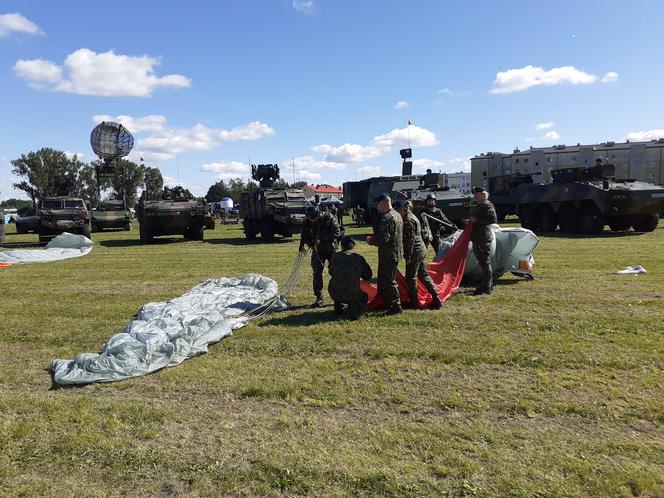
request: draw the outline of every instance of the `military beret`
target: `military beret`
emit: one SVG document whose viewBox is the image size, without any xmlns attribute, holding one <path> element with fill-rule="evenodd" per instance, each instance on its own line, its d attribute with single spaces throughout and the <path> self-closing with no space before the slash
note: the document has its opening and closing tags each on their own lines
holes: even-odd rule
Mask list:
<svg viewBox="0 0 664 498">
<path fill-rule="evenodd" d="M 481 186 L 477 186 L 472 189 L 473 194 L 474 193 L 482 193 L 487 192 L 485 188 Z"/>
<path fill-rule="evenodd" d="M 344 236 L 341 240 L 341 245 L 347 247 L 345 246 L 355 245 L 355 240 L 350 236 Z"/>
<path fill-rule="evenodd" d="M 316 206 L 307 206 L 305 209 L 305 215 L 308 217 L 315 217 L 319 215 L 320 215 L 320 211 L 318 207 Z"/>
<path fill-rule="evenodd" d="M 405 201 L 401 199 L 398 199 L 393 202 L 393 208 L 397 210 L 401 209 L 404 206 L 405 202 Z"/>
<path fill-rule="evenodd" d="M 391 198 L 390 194 L 387 192 L 383 192 L 374 198 L 374 202 L 377 204 L 386 199 L 387 198 Z"/>
</svg>

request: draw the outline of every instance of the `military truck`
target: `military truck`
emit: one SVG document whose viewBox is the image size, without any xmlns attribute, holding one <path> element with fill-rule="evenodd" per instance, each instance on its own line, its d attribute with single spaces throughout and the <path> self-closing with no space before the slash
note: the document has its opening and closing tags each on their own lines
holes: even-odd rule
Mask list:
<svg viewBox="0 0 664 498">
<path fill-rule="evenodd" d="M 302 190 L 275 186 L 275 181 L 279 179 L 279 168 L 277 164 L 260 164 L 251 166 L 252 178 L 259 182 L 259 189 L 253 192 L 243 192 L 241 196 L 240 209 L 240 216 L 243 220 L 243 229 L 247 239 L 255 239 L 258 233 L 264 242 L 272 242 L 276 233 L 285 237 L 301 233 L 305 218 L 305 208 L 308 204 Z"/>
<path fill-rule="evenodd" d="M 607 223 L 612 231 L 623 231 L 631 228 L 639 232 L 653 231 L 658 224 L 659 214 L 664 208 L 664 187 L 631 179 L 616 179 L 613 164 L 586 168 L 564 168 L 551 171 L 552 183 L 535 183 L 533 174 L 507 175 L 490 178 L 488 188 L 491 198 L 500 217 L 510 214 L 518 214 L 522 227 L 539 232 L 553 232 L 559 227 L 561 232 L 593 234 L 601 232 Z"/>
<path fill-rule="evenodd" d="M 343 183 L 343 204 L 345 209 L 353 211 L 353 219 L 360 224 L 371 225 L 377 220 L 378 214 L 374 200 L 377 195 L 383 192 L 390 192 L 394 198 L 409 199 L 413 202 L 415 212 L 418 213 L 426 207 L 426 196 L 430 193 L 435 193 L 437 200 L 437 205 L 450 220 L 462 228 L 469 215 L 470 197 L 457 190 L 442 186 L 443 180 L 442 175 L 434 173 L 429 173 L 425 175 L 407 175 L 383 177 L 375 177 L 359 181 Z"/>
<path fill-rule="evenodd" d="M 38 209 L 39 223 L 37 228 L 37 232 L 39 237 L 39 242 L 48 242 L 54 237 L 62 233 L 67 232 L 77 234 L 81 234 L 89 238 L 91 235 L 90 212 L 84 200 L 79 197 L 63 196 L 52 196 L 41 199 Z"/>
<path fill-rule="evenodd" d="M 107 200 L 100 203 L 98 208 L 92 211 L 91 216 L 91 228 L 93 232 L 103 231 L 105 229 L 116 229 L 131 230 L 131 215 L 129 211 L 125 209 L 123 200 Z"/>
<path fill-rule="evenodd" d="M 205 219 L 207 208 L 205 201 L 195 199 L 189 191 L 179 186 L 172 188 L 165 187 L 160 199 L 154 200 L 148 200 L 142 199 L 137 206 L 137 214 L 139 221 L 140 240 L 146 244 L 152 243 L 155 236 L 172 235 L 183 235 L 186 240 L 203 240 Z"/>
<path fill-rule="evenodd" d="M 17 216 L 15 220 L 16 230 L 16 234 L 23 234 L 31 232 L 36 233 L 38 232 L 39 222 L 39 216 L 35 215 L 28 216 Z"/>
</svg>

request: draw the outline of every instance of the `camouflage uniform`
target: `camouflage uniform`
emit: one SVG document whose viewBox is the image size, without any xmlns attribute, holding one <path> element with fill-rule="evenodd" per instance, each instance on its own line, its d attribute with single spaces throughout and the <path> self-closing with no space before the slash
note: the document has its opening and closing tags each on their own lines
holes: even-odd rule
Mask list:
<svg viewBox="0 0 664 498">
<path fill-rule="evenodd" d="M 435 301 L 439 299 L 435 285 L 429 274 L 426 262 L 426 247 L 421 236 L 421 228 L 419 220 L 413 213 L 409 211 L 404 220 L 403 231 L 403 251 L 406 262 L 406 273 L 405 277 L 411 306 L 418 306 L 417 291 L 417 277 L 422 282 Z"/>
<path fill-rule="evenodd" d="M 358 314 L 367 303 L 369 297 L 361 290 L 359 279 L 370 280 L 372 277 L 372 271 L 365 258 L 350 249 L 334 254 L 329 264 L 329 273 L 331 277 L 328 287 L 329 294 L 335 303 L 335 307 L 341 304 L 348 304 L 350 313 L 352 317 L 357 317 Z"/>
<path fill-rule="evenodd" d="M 391 307 L 401 306 L 396 278 L 398 263 L 403 257 L 403 221 L 400 215 L 393 209 L 381 215 L 380 218 L 375 241 L 378 248 L 378 269 L 377 282 L 379 292 L 386 306 Z"/>
<path fill-rule="evenodd" d="M 452 229 L 449 227 L 435 221 L 430 218 L 426 218 L 422 213 L 421 218 L 426 220 L 430 228 L 431 236 L 431 240 L 426 242 L 430 242 L 435 252 L 437 253 L 442 238 L 452 233 Z M 423 212 L 429 216 L 437 219 L 449 225 L 453 225 L 452 223 L 439 208 L 435 207 L 431 208 L 427 207 Z"/>
<path fill-rule="evenodd" d="M 337 251 L 337 243 L 340 236 L 340 229 L 335 216 L 328 212 L 323 212 L 319 218 L 313 220 L 306 218 L 301 236 L 300 249 L 305 245 L 309 246 L 313 250 L 311 258 L 311 265 L 313 272 L 313 291 L 318 301 L 323 299 L 323 270 L 326 261 L 330 261 L 332 257 Z"/>
<path fill-rule="evenodd" d="M 482 270 L 483 275 L 481 284 L 479 289 L 491 290 L 493 286 L 492 279 L 492 270 L 490 258 L 490 247 L 494 237 L 490 225 L 497 222 L 497 217 L 495 209 L 492 203 L 488 201 L 476 205 L 471 208 L 470 214 L 475 220 L 472 231 L 471 238 L 474 253 Z"/>
</svg>

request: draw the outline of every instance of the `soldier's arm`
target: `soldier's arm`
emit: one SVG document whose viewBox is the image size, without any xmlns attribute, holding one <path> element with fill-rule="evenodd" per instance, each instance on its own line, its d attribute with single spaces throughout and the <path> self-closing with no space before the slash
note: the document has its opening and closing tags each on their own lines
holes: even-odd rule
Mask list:
<svg viewBox="0 0 664 498">
<path fill-rule="evenodd" d="M 392 220 L 386 216 L 381 216 L 380 222 L 377 233 L 376 240 L 377 245 L 388 245 L 391 241 L 393 232 L 392 225 Z"/>
<path fill-rule="evenodd" d="M 497 222 L 497 217 L 494 209 L 489 205 L 485 203 L 479 206 L 475 213 L 475 221 L 480 224 L 489 225 Z"/>
<path fill-rule="evenodd" d="M 414 233 L 416 229 L 416 224 L 411 219 L 407 218 L 404 222 L 403 231 L 404 235 L 403 242 L 403 247 L 404 257 L 406 260 L 410 259 L 414 249 Z"/>
<path fill-rule="evenodd" d="M 368 281 L 372 278 L 373 275 L 372 270 L 368 263 L 367 263 L 365 258 L 360 255 L 358 255 L 360 259 L 361 263 L 362 270 L 361 277 L 363 280 Z"/>
</svg>

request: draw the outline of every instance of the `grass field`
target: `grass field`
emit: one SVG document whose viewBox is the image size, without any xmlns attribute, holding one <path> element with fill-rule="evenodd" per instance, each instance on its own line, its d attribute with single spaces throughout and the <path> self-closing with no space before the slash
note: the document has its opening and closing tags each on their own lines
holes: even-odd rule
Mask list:
<svg viewBox="0 0 664 498">
<path fill-rule="evenodd" d="M 335 321 L 331 306 L 321 310 L 298 309 L 260 319 L 209 349 L 210 353 L 148 376 L 122 382 L 53 390 L 47 369 L 51 360 L 97 350 L 127 323 L 144 302 L 174 298 L 207 278 L 258 272 L 284 283 L 298 251 L 296 241 L 246 245 L 239 225 L 206 230 L 206 243 L 165 240 L 150 246 L 139 245 L 137 231 L 93 234 L 96 244 L 89 256 L 62 262 L 0 269 L 0 494 L 30 496 L 208 495 L 425 496 L 664 496 L 664 221 L 653 234 L 588 237 L 543 236 L 536 252 L 535 281 L 526 282 L 509 275 L 500 280 L 492 296 L 472 297 L 468 288 L 450 299 L 442 311 L 410 312 L 387 318 L 370 314 L 358 322 Z M 300 305 L 312 301 L 308 265 L 291 300 Z M 614 274 L 628 264 L 641 264 L 649 273 L 635 276 Z M 360 243 L 357 248 L 375 268 L 375 249 Z M 7 242 L 35 240 L 35 235 L 14 235 L 10 226 Z"/>
</svg>

